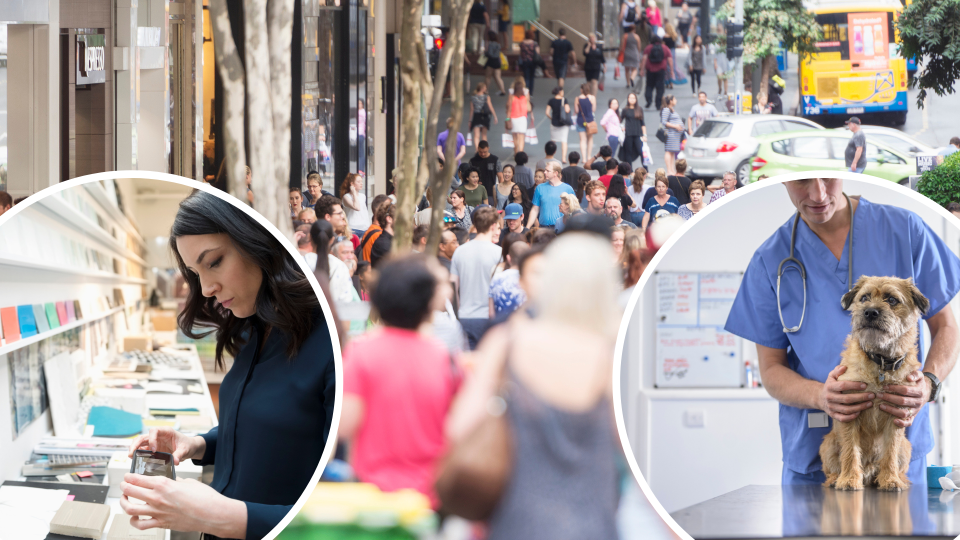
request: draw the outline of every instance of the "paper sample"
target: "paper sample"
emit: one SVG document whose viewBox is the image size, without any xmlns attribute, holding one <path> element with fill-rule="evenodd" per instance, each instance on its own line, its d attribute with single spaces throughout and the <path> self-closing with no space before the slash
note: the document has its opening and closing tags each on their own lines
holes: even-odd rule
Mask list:
<svg viewBox="0 0 960 540">
<path fill-rule="evenodd" d="M 29 540 L 44 540 L 50 531 L 50 524 L 59 509 L 69 494 L 69 490 L 55 490 L 41 489 L 18 486 L 0 486 L 0 538 L 6 539 Z"/>
</svg>

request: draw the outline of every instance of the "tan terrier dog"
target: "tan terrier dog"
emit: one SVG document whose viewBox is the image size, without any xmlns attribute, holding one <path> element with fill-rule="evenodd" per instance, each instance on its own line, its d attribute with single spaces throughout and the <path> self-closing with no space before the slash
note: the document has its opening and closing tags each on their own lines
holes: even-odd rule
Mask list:
<svg viewBox="0 0 960 540">
<path fill-rule="evenodd" d="M 837 380 L 864 382 L 868 388 L 854 392 L 879 393 L 884 385 L 911 385 L 906 376 L 920 368 L 917 351 L 919 318 L 929 310 L 929 302 L 910 279 L 887 277 L 861 277 L 852 289 L 842 297 L 841 306 L 852 313 L 852 331 L 846 341 L 840 364 L 848 368 Z M 906 474 L 910 462 L 911 446 L 905 435 L 905 429 L 896 425 L 893 416 L 879 409 L 880 398 L 875 398 L 872 407 L 861 412 L 854 421 L 846 422 L 834 421 L 832 430 L 824 439 L 819 451 L 826 477 L 825 486 L 846 490 L 860 490 L 873 483 L 881 490 L 899 491 L 909 486 Z"/>
</svg>

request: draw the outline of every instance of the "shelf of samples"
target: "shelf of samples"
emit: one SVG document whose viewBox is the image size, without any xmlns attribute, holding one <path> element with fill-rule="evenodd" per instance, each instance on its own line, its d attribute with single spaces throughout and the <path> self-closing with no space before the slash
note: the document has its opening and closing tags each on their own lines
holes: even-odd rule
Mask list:
<svg viewBox="0 0 960 540">
<path fill-rule="evenodd" d="M 73 275 L 79 280 L 87 279 L 112 280 L 132 284 L 145 284 L 145 260 L 146 246 L 127 219 L 114 207 L 115 216 L 104 210 L 85 186 L 76 186 L 40 199 L 5 223 L 0 238 L 0 266 L 5 273 L 22 270 Z"/>
</svg>

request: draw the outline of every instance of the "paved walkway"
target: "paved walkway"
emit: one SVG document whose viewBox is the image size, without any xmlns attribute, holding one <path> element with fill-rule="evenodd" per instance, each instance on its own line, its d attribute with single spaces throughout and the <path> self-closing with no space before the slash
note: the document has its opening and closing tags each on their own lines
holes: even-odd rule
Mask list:
<svg viewBox="0 0 960 540">
<path fill-rule="evenodd" d="M 550 138 L 550 120 L 543 114 L 547 103 L 552 97 L 552 90 L 557 84 L 555 79 L 541 78 L 536 79 L 531 99 L 539 144 L 535 145 L 527 144 L 525 150 L 533 164 L 544 156 L 543 146 Z M 623 108 L 629 92 L 637 92 L 641 107 L 645 102 L 643 85 L 627 90 L 622 68 L 620 80 L 612 79 L 617 62 L 612 59 L 607 62 L 607 76 L 604 90 L 597 93 L 598 121 L 607 108 L 610 99 L 617 98 Z M 491 126 L 488 138 L 492 153 L 500 157 L 503 161 L 513 163 L 514 149 L 502 147 L 502 136 L 505 132 L 503 125 L 507 97 L 497 96 L 495 87 L 490 96 L 500 122 Z M 654 170 L 664 166 L 664 145 L 654 136 L 660 124 L 659 109 L 644 109 L 648 139 L 654 164 L 649 169 L 648 183 L 652 183 Z M 665 89 L 665 95 L 673 93 L 678 99 L 677 111 L 685 120 L 691 107 L 698 102 L 687 75 L 687 84 L 675 84 L 673 90 Z M 708 93 L 710 100 L 718 100 L 717 79 L 710 60 L 702 78 L 702 89 Z M 580 85 L 586 81 L 579 70 L 575 75 L 565 80 L 566 99 L 571 102 L 579 93 Z M 568 151 L 580 151 L 579 136 L 572 125 L 568 138 Z M 788 77 L 786 90 L 783 96 L 786 110 L 789 96 L 796 101 L 796 82 Z M 599 132 L 593 136 L 593 152 L 597 153 L 601 145 L 607 144 L 604 130 L 599 127 Z M 481 82 L 481 77 L 473 75 L 464 84 L 471 94 L 477 83 Z M 466 109 L 461 130 L 466 136 L 469 126 L 469 109 Z M 685 59 L 686 51 L 678 51 L 679 65 L 682 66 Z M 449 102 L 441 109 L 441 120 L 448 115 Z M 467 158 L 473 155 L 476 149 L 472 146 L 467 148 Z M 790 57 L 790 66 L 795 70 L 795 57 Z M 508 88 L 512 79 L 503 81 Z M 469 108 L 469 97 L 465 105 Z M 730 91 L 734 88 L 731 80 Z"/>
</svg>

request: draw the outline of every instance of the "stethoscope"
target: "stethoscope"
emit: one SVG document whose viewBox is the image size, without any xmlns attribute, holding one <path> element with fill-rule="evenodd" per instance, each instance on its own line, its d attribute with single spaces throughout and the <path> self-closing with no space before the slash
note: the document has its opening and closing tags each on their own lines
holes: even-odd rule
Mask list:
<svg viewBox="0 0 960 540">
<path fill-rule="evenodd" d="M 778 267 L 776 291 L 778 311 L 784 333 L 794 333 L 800 330 L 804 318 L 807 297 L 806 288 L 806 274 L 804 264 L 794 256 L 796 233 L 800 218 L 799 210 L 795 217 L 791 235 L 789 257 L 783 259 Z M 803 289 L 803 300 L 800 321 L 795 327 L 787 327 L 784 321 L 781 305 L 780 292 L 781 278 L 785 270 L 784 265 L 788 265 L 786 269 L 794 268 L 788 263 L 794 263 L 801 274 Z M 853 263 L 852 241 L 853 233 L 853 218 L 855 211 L 849 197 L 844 192 L 851 214 L 851 222 L 847 240 L 848 248 L 848 291 L 852 289 Z"/>
</svg>

